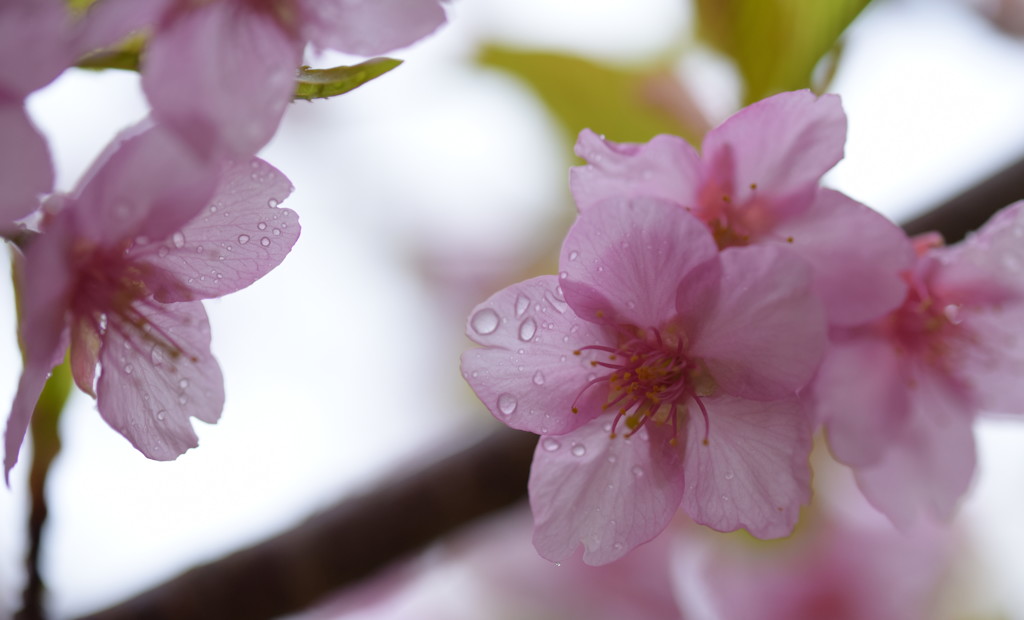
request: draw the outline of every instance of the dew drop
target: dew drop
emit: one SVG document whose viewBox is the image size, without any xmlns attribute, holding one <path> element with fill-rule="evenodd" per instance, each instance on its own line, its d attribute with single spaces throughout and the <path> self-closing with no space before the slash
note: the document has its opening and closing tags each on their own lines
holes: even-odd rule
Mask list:
<svg viewBox="0 0 1024 620">
<path fill-rule="evenodd" d="M 724 478 L 727 480 L 732 480 L 734 477 L 734 473 L 730 471 L 729 471 L 724 474 Z"/>
<path fill-rule="evenodd" d="M 548 452 L 553 452 L 559 449 L 562 446 L 558 440 L 548 437 L 550 438 L 544 438 L 541 443 L 543 449 Z"/>
<path fill-rule="evenodd" d="M 515 411 L 518 403 L 516 397 L 508 393 L 504 393 L 499 396 L 497 402 L 499 410 L 503 415 L 510 415 Z"/>
<path fill-rule="evenodd" d="M 180 405 L 184 405 L 187 404 L 188 400 L 186 396 L 185 395 L 181 395 L 180 397 L 179 395 L 178 401 Z"/>
<path fill-rule="evenodd" d="M 132 365 L 128 364 L 124 366 L 124 371 L 125 373 L 131 375 L 134 369 Z"/>
<path fill-rule="evenodd" d="M 250 239 L 251 238 L 247 235 L 243 234 L 238 236 L 237 240 L 239 244 L 240 245 L 244 245 L 248 243 Z"/>
<path fill-rule="evenodd" d="M 166 411 L 162 410 L 158 412 L 156 417 L 159 421 L 163 421 L 164 420 L 166 416 Z"/>
<path fill-rule="evenodd" d="M 538 370 L 534 375 L 532 380 L 535 385 L 540 386 L 545 383 L 545 378 L 542 371 Z"/>
<path fill-rule="evenodd" d="M 499 318 L 496 312 L 490 308 L 485 308 L 474 314 L 470 320 L 470 324 L 474 331 L 482 335 L 487 335 L 492 333 L 497 329 L 499 322 Z"/>
<path fill-rule="evenodd" d="M 281 230 L 277 228 L 274 228 L 272 231 L 273 235 L 276 236 L 280 236 L 281 234 Z"/>
<path fill-rule="evenodd" d="M 562 271 L 559 275 L 560 279 L 565 280 L 568 278 L 568 274 L 566 271 Z"/>
<path fill-rule="evenodd" d="M 613 455 L 610 455 L 607 460 L 611 464 L 613 464 L 617 462 L 617 457 Z M 610 488 L 614 485 L 609 485 Z"/>
<path fill-rule="evenodd" d="M 726 502 L 730 501 L 730 500 L 729 496 L 725 495 L 722 495 L 721 498 L 722 501 Z"/>
<path fill-rule="evenodd" d="M 516 318 L 520 318 L 523 314 L 529 308 L 530 300 L 524 296 L 521 295 L 517 297 L 515 304 L 515 314 Z"/>
<path fill-rule="evenodd" d="M 257 228 L 261 231 L 266 229 L 267 228 L 267 224 L 262 221 L 257 224 Z"/>
<path fill-rule="evenodd" d="M 537 330 L 537 325 L 533 318 L 527 318 L 519 325 L 519 339 L 525 342 L 532 340 Z"/>
<path fill-rule="evenodd" d="M 188 379 L 184 378 L 183 378 L 179 380 L 178 384 L 181 389 L 185 389 L 188 387 L 189 383 Z"/>
<path fill-rule="evenodd" d="M 271 244 L 271 240 L 270 239 L 266 237 L 262 237 L 260 241 L 260 243 L 263 247 L 267 247 Z"/>
<path fill-rule="evenodd" d="M 182 248 L 185 243 L 185 239 L 184 234 L 180 232 L 175 232 L 172 236 L 172 242 L 176 248 Z"/>
<path fill-rule="evenodd" d="M 586 454 L 586 448 L 582 443 L 577 443 L 572 446 L 571 450 L 572 456 L 581 457 Z"/>
<path fill-rule="evenodd" d="M 218 207 L 214 205 L 211 205 L 209 208 L 210 213 L 216 213 L 218 209 Z"/>
<path fill-rule="evenodd" d="M 164 246 L 161 246 L 158 250 L 158 257 L 163 258 L 167 256 L 169 252 L 168 248 Z"/>
<path fill-rule="evenodd" d="M 643 469 L 639 466 L 635 466 L 632 468 L 632 472 L 635 477 L 643 477 L 644 473 Z"/>
<path fill-rule="evenodd" d="M 272 198 L 268 200 L 268 206 L 271 208 L 276 208 L 279 204 L 278 200 Z"/>
<path fill-rule="evenodd" d="M 578 251 L 573 250 L 568 254 L 568 258 L 570 261 L 574 261 L 578 259 L 579 255 Z"/>
</svg>

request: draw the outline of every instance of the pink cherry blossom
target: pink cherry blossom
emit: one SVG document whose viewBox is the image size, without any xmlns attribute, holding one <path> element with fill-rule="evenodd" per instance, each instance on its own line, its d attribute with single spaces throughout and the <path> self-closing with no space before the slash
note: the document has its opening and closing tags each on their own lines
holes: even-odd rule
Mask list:
<svg viewBox="0 0 1024 620">
<path fill-rule="evenodd" d="M 811 418 L 795 394 L 812 378 L 826 341 L 821 304 L 812 291 L 810 270 L 800 258 L 772 246 L 736 247 L 720 252 L 706 226 L 685 211 L 658 199 L 596 204 L 582 212 L 563 243 L 559 276 L 542 276 L 505 288 L 475 309 L 469 320 L 467 335 L 483 347 L 462 355 L 462 374 L 496 418 L 512 427 L 540 434 L 529 484 L 535 523 L 534 542 L 542 556 L 557 562 L 572 556 L 581 542 L 587 564 L 607 564 L 659 533 L 680 506 L 695 520 L 720 530 L 745 528 L 757 537 L 782 537 L 791 531 L 801 504 L 808 500 Z"/>
<path fill-rule="evenodd" d="M 958 245 L 943 248 L 936 235 L 919 239 L 917 263 L 905 274 L 909 290 L 901 306 L 881 319 L 859 326 L 831 330 L 831 345 L 811 390 L 825 426 L 831 450 L 837 459 L 853 468 L 865 496 L 897 525 L 906 527 L 923 518 L 949 519 L 971 481 L 976 461 L 972 422 L 980 410 L 1010 413 L 1024 413 L 1024 284 L 1024 249 L 1019 241 L 1024 231 L 1024 203 L 1016 203 L 995 216 L 977 233 Z"/>
<path fill-rule="evenodd" d="M 6 428 L 5 474 L 14 466 L 33 409 L 49 371 L 62 359 L 69 343 L 73 378 L 81 389 L 97 398 L 100 415 L 148 458 L 170 460 L 198 444 L 189 417 L 212 423 L 219 418 L 224 398 L 221 371 L 211 354 L 209 325 L 200 299 L 220 296 L 244 288 L 279 264 L 299 236 L 299 227 L 295 213 L 275 206 L 291 192 L 291 185 L 281 173 L 259 159 L 216 166 L 200 160 L 170 132 L 159 126 L 128 131 L 110 147 L 71 196 L 61 199 L 61 207 L 27 248 L 19 275 L 22 288 L 22 338 L 25 344 L 25 367 Z"/>
<path fill-rule="evenodd" d="M 11 232 L 14 222 L 38 208 L 40 195 L 53 191 L 53 169 L 46 140 L 33 125 L 24 108 L 24 99 L 32 92 L 52 81 L 72 62 L 75 46 L 75 26 L 62 0 L 6 0 L 0 4 L 0 137 L 0 185 L 4 190 L 0 203 L 0 234 Z"/>
<path fill-rule="evenodd" d="M 375 55 L 408 45 L 436 30 L 446 19 L 440 0 L 223 0 L 197 3 L 187 0 L 100 0 L 90 13 L 89 41 L 95 46 L 113 43 L 133 31 L 151 27 L 152 33 L 143 62 L 143 86 L 158 120 L 176 129 L 201 153 L 222 152 L 236 159 L 252 155 L 271 139 L 295 90 L 295 76 L 307 44 L 362 55 Z"/>
<path fill-rule="evenodd" d="M 571 188 L 581 212 L 606 199 L 648 196 L 672 202 L 694 213 L 711 229 L 720 248 L 764 243 L 785 247 L 808 260 L 813 267 L 815 286 L 825 306 L 830 324 L 853 325 L 879 316 L 898 306 L 906 287 L 899 274 L 912 262 L 912 252 L 900 230 L 878 213 L 840 193 L 819 188 L 820 178 L 842 158 L 847 124 L 838 95 L 816 96 L 806 90 L 778 94 L 745 108 L 705 135 L 701 154 L 681 138 L 662 134 L 643 144 L 614 143 L 587 130 L 580 133 L 575 152 L 589 163 L 571 170 Z"/>
</svg>

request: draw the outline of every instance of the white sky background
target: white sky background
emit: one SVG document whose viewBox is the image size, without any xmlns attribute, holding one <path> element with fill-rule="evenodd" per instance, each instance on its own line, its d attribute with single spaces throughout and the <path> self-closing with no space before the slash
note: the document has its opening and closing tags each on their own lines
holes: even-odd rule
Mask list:
<svg viewBox="0 0 1024 620">
<path fill-rule="evenodd" d="M 294 104 L 264 157 L 291 178 L 298 191 L 283 204 L 299 212 L 303 235 L 283 265 L 248 290 L 206 304 L 213 326 L 213 347 L 225 373 L 227 401 L 221 422 L 211 427 L 196 422 L 202 445 L 171 464 L 148 461 L 101 421 L 90 398 L 74 395 L 61 426 L 64 449 L 52 471 L 44 572 L 56 618 L 89 612 L 292 524 L 346 492 L 366 488 L 386 472 L 413 468 L 417 456 L 452 450 L 491 421 L 458 376 L 465 313 L 535 258 L 541 234 L 564 225 L 567 167 L 573 162 L 544 107 L 512 79 L 474 67 L 469 61 L 478 42 L 487 39 L 627 61 L 657 53 L 688 30 L 689 17 L 677 0 L 455 0 L 449 25 L 432 38 L 394 55 L 407 63 L 354 93 L 326 102 Z M 904 217 L 970 185 L 1024 153 L 1024 45 L 996 34 L 986 23 L 952 0 L 879 0 L 851 30 L 835 90 L 842 94 L 850 128 L 845 160 L 829 175 L 829 184 L 895 217 Z M 978 541 L 993 605 L 1024 619 L 1024 584 L 1018 570 L 1024 542 L 1017 518 L 1024 510 L 1024 425 L 1002 421 L 980 425 L 980 473 L 962 518 Z M 50 137 L 62 189 L 67 190 L 115 132 L 147 112 L 134 74 L 70 72 L 30 101 L 33 116 Z M 26 478 L 31 455 L 25 448 L 10 491 L 0 490 L 0 615 L 17 607 L 21 585 Z M 0 403 L 11 402 L 19 370 L 10 287 L 0 287 Z M 697 93 L 719 120 L 735 95 L 719 63 L 697 60 L 681 70 L 703 79 Z M 422 276 L 449 267 L 433 280 Z"/>
</svg>

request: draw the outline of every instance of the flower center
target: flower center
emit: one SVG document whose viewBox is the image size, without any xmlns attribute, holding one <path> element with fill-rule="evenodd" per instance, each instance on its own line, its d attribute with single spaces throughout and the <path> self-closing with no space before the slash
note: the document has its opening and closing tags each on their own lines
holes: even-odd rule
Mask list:
<svg viewBox="0 0 1024 620">
<path fill-rule="evenodd" d="M 592 388 L 603 384 L 609 391 L 602 409 L 617 409 L 611 428 L 611 438 L 616 436 L 619 423 L 623 422 L 628 429 L 627 438 L 651 421 L 659 424 L 671 423 L 677 437 L 680 422 L 688 412 L 689 401 L 693 401 L 700 410 L 705 422 L 705 443 L 708 436 L 708 413 L 700 397 L 714 393 L 714 384 L 704 367 L 686 354 L 683 338 L 666 339 L 658 329 L 653 328 L 648 331 L 623 329 L 624 336 L 617 347 L 598 345 L 585 346 L 573 352 L 580 356 L 585 349 L 606 354 L 605 359 L 595 359 L 589 363 L 594 367 L 610 371 L 591 380 L 581 389 L 572 406 L 572 413 L 578 413 L 579 400 Z"/>
</svg>

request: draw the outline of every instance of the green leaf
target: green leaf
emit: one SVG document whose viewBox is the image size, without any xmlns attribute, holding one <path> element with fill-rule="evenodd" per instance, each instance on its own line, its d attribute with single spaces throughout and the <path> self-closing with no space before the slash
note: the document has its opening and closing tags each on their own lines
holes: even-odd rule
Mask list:
<svg viewBox="0 0 1024 620">
<path fill-rule="evenodd" d="M 812 77 L 816 64 L 829 52 L 838 53 L 837 40 L 850 23 L 871 0 L 696 0 L 696 13 L 700 35 L 711 45 L 734 60 L 745 82 L 747 104 L 781 91 L 812 87 Z"/>
<path fill-rule="evenodd" d="M 147 40 L 146 36 L 139 34 L 128 37 L 122 42 L 112 47 L 98 50 L 83 57 L 76 63 L 77 67 L 85 69 L 95 70 L 116 69 L 132 71 L 139 71 L 141 55 L 145 47 Z"/>
<path fill-rule="evenodd" d="M 306 65 L 299 68 L 297 87 L 294 99 L 300 99 L 311 100 L 315 98 L 328 98 L 348 92 L 390 71 L 402 63 L 401 60 L 381 57 L 371 59 L 352 66 L 343 66 L 326 69 L 312 69 Z"/>
<path fill-rule="evenodd" d="M 590 128 L 616 141 L 646 141 L 660 133 L 680 135 L 692 141 L 698 140 L 703 132 L 703 122 L 696 110 L 687 110 L 685 93 L 668 70 L 660 66 L 639 67 L 634 69 L 609 66 L 581 58 L 553 53 L 523 51 L 488 45 L 482 50 L 478 60 L 481 64 L 507 71 L 530 85 L 566 129 L 572 141 L 582 128 Z"/>
</svg>

